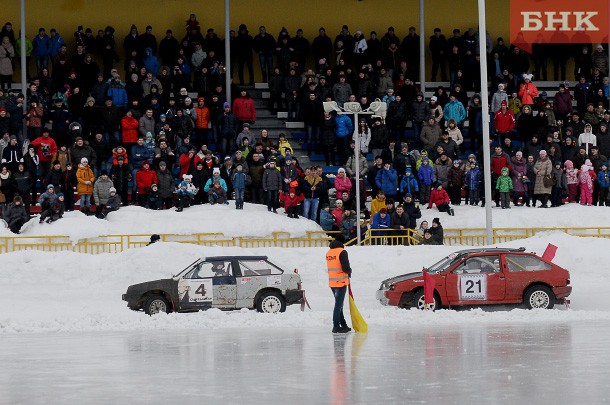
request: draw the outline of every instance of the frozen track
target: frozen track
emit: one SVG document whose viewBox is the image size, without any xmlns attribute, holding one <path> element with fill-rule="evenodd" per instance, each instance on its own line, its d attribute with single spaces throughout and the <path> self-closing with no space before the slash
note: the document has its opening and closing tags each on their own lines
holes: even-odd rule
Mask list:
<svg viewBox="0 0 610 405">
<path fill-rule="evenodd" d="M 607 367 L 610 357 L 605 337 L 610 333 L 610 325 L 589 321 L 583 322 L 510 325 L 424 326 L 373 331 L 367 335 L 358 334 L 334 335 L 322 328 L 236 331 L 227 329 L 206 331 L 199 330 L 52 334 L 5 334 L 0 341 L 0 404 L 80 403 L 93 404 L 126 403 L 161 404 L 170 401 L 183 404 L 220 403 L 364 404 L 381 403 L 497 403 L 508 404 L 531 403 L 602 403 L 610 401 L 610 390 L 607 383 Z"/>
</svg>

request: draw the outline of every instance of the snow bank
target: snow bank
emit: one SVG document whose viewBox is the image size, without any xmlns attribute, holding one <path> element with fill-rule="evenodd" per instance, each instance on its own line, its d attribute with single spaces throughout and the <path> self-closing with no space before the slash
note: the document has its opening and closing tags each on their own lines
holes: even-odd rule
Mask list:
<svg viewBox="0 0 610 405">
<path fill-rule="evenodd" d="M 280 248 L 252 249 L 228 248 L 209 248 L 177 243 L 158 243 L 149 247 L 128 250 L 122 253 L 95 256 L 74 253 L 20 252 L 0 255 L 0 308 L 0 333 L 176 329 L 329 327 L 333 302 L 327 283 L 324 258 L 325 248 L 284 249 Z M 553 233 L 502 245 L 511 247 L 524 246 L 541 254 L 549 241 L 559 247 L 555 262 L 570 270 L 573 288 L 571 310 L 562 309 L 530 311 L 517 309 L 490 312 L 478 309 L 466 311 L 438 311 L 434 313 L 383 307 L 375 299 L 375 293 L 383 279 L 399 274 L 420 270 L 425 265 L 429 265 L 456 249 L 447 246 L 371 247 L 348 248 L 354 272 L 352 281 L 357 304 L 373 331 L 377 328 L 399 328 L 405 325 L 448 324 L 571 322 L 590 319 L 610 320 L 610 312 L 603 297 L 607 295 L 606 249 L 610 249 L 610 240 L 572 237 L 561 233 Z M 176 273 L 199 257 L 220 254 L 264 254 L 287 270 L 299 268 L 312 310 L 301 312 L 298 305 L 289 307 L 286 313 L 277 315 L 261 314 L 246 310 L 227 312 L 216 310 L 187 314 L 173 314 L 150 317 L 128 309 L 120 297 L 130 284 L 168 277 Z"/>
<path fill-rule="evenodd" d="M 146 234 L 159 233 L 174 234 L 213 233 L 219 232 L 229 237 L 238 236 L 247 236 L 260 237 L 271 236 L 273 231 L 287 232 L 293 237 L 307 236 L 307 231 L 321 231 L 320 225 L 304 218 L 294 219 L 288 218 L 281 209 L 275 214 L 268 212 L 265 205 L 245 204 L 243 210 L 236 210 L 232 201 L 229 205 L 214 206 L 206 205 L 193 206 L 180 213 L 173 210 L 154 211 L 134 206 L 124 207 L 108 216 L 107 220 L 98 219 L 93 216 L 88 217 L 78 211 L 66 213 L 62 219 L 52 224 L 39 224 L 37 217 L 27 223 L 22 230 L 22 235 L 29 236 L 64 235 L 75 241 L 104 235 L 121 234 Z M 0 228 L 0 236 L 14 236 L 7 228 Z"/>
</svg>

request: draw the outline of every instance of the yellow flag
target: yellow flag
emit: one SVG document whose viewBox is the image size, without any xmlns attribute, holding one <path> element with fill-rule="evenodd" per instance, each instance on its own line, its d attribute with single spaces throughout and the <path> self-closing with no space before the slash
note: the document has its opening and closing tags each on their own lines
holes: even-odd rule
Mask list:
<svg viewBox="0 0 610 405">
<path fill-rule="evenodd" d="M 364 319 L 360 313 L 355 303 L 350 285 L 348 288 L 349 290 L 349 301 L 350 313 L 352 322 L 353 330 L 358 333 L 368 333 L 368 326 Z"/>
</svg>

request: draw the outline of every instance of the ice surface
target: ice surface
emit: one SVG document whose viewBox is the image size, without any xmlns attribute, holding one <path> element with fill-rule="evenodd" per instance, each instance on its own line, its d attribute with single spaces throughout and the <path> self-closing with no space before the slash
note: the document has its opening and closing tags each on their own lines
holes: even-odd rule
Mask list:
<svg viewBox="0 0 610 405">
<path fill-rule="evenodd" d="M 368 334 L 332 335 L 327 328 L 318 327 L 285 329 L 236 331 L 228 329 L 198 330 L 4 335 L 0 341 L 0 404 L 57 404 L 157 404 L 172 403 L 191 404 L 214 403 L 237 404 L 376 404 L 381 403 L 464 404 L 468 403 L 491 404 L 600 404 L 610 401 L 610 389 L 607 383 L 607 365 L 610 360 L 606 337 L 610 332 L 610 325 L 588 321 L 571 323 L 455 325 L 416 327 L 405 325 L 372 331 Z"/>
</svg>

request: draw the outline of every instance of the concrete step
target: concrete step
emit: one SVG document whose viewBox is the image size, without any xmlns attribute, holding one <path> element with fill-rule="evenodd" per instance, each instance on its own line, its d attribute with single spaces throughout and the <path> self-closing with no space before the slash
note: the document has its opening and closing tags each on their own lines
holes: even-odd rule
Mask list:
<svg viewBox="0 0 610 405">
<path fill-rule="evenodd" d="M 284 111 L 280 111 L 282 112 L 277 112 L 277 118 L 280 119 L 287 119 L 288 117 L 288 112 Z"/>
<path fill-rule="evenodd" d="M 286 128 L 289 129 L 300 129 L 305 128 L 304 122 L 292 122 L 288 121 L 290 122 L 286 122 Z"/>
<path fill-rule="evenodd" d="M 264 83 L 260 82 L 262 83 L 255 83 L 255 89 L 269 89 L 268 83 Z"/>
</svg>

